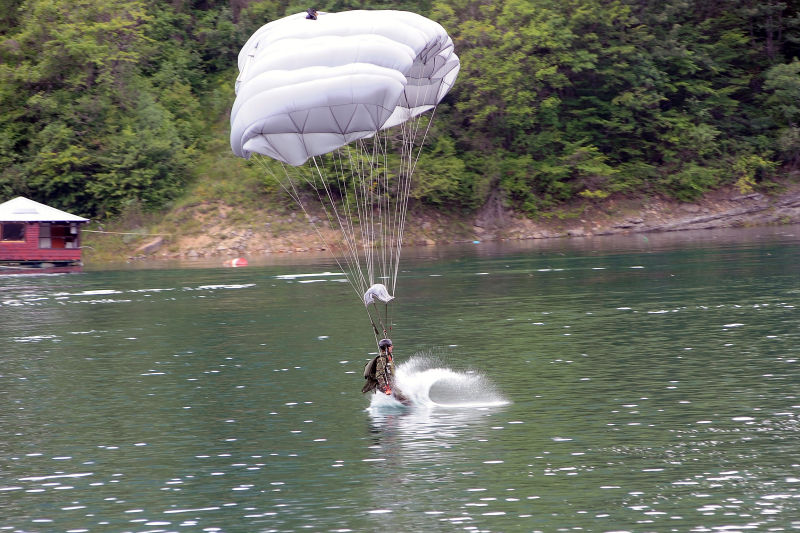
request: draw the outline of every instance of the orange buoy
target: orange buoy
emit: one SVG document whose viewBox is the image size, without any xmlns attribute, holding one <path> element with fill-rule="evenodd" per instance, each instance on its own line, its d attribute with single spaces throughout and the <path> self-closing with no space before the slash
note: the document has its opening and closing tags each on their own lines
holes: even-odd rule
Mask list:
<svg viewBox="0 0 800 533">
<path fill-rule="evenodd" d="M 243 267 L 248 266 L 248 262 L 247 259 L 243 258 L 239 257 L 241 258 L 230 259 L 225 261 L 225 266 L 236 267 Z"/>
</svg>

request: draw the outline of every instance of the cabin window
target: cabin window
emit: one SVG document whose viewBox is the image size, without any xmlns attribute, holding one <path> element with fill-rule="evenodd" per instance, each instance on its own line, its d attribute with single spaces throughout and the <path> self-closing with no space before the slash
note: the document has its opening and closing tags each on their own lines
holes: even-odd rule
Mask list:
<svg viewBox="0 0 800 533">
<path fill-rule="evenodd" d="M 77 224 L 41 223 L 39 234 L 39 248 L 64 249 L 79 248 Z"/>
<path fill-rule="evenodd" d="M 1 230 L 1 237 L 2 241 L 25 241 L 25 223 L 3 222 L 5 223 L 0 224 Z"/>
</svg>

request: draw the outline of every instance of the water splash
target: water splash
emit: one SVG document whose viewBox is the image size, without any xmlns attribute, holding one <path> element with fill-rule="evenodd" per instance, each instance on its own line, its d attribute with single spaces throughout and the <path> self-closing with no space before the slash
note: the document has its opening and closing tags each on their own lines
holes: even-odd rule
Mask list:
<svg viewBox="0 0 800 533">
<path fill-rule="evenodd" d="M 448 368 L 439 357 L 429 354 L 419 353 L 396 366 L 396 385 L 411 400 L 412 408 L 481 408 L 501 406 L 510 403 L 502 395 L 494 384 L 482 373 L 475 371 L 461 371 Z M 370 410 L 398 410 L 406 408 L 394 399 L 380 394 L 374 394 L 370 401 Z"/>
</svg>

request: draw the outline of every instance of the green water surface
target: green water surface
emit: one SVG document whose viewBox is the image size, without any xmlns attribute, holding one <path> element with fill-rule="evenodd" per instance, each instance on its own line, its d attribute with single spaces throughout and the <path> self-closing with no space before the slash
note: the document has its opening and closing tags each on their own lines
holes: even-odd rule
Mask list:
<svg viewBox="0 0 800 533">
<path fill-rule="evenodd" d="M 441 385 L 426 386 L 422 376 L 447 375 L 462 406 L 421 405 L 407 410 L 373 407 L 360 393 L 362 368 L 374 346 L 366 313 L 333 262 L 326 259 L 226 269 L 210 265 L 185 268 L 86 270 L 81 274 L 0 276 L 0 425 L 0 531 L 724 531 L 800 530 L 800 227 L 737 238 L 632 238 L 620 241 L 573 241 L 546 248 L 478 244 L 451 250 L 409 251 L 402 265 L 394 313 L 395 354 L 411 386 L 434 402 L 447 395 Z"/>
</svg>

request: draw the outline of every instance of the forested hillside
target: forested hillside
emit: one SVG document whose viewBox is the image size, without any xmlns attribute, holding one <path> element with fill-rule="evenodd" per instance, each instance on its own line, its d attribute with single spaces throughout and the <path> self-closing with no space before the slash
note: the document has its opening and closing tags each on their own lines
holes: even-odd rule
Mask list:
<svg viewBox="0 0 800 533">
<path fill-rule="evenodd" d="M 501 2 L 466 0 L 421 1 L 415 2 L 324 2 L 315 7 L 329 11 L 357 8 L 394 8 L 419 12 L 443 24 L 453 37 L 463 67 L 456 86 L 438 109 L 434 129 L 427 142 L 431 167 L 419 166 L 414 196 L 418 201 L 460 210 L 480 207 L 492 195 L 531 215 L 579 195 L 598 199 L 617 192 L 660 193 L 687 200 L 726 184 L 767 189 L 800 165 L 800 0 L 512 0 Z M 255 29 L 271 20 L 309 7 L 295 2 L 115 0 L 0 0 L 0 200 L 20 194 L 87 216 L 105 218 L 134 207 L 157 211 L 181 197 L 202 172 L 219 181 L 249 164 L 230 157 L 224 125 L 232 101 L 238 49 Z"/>
</svg>

